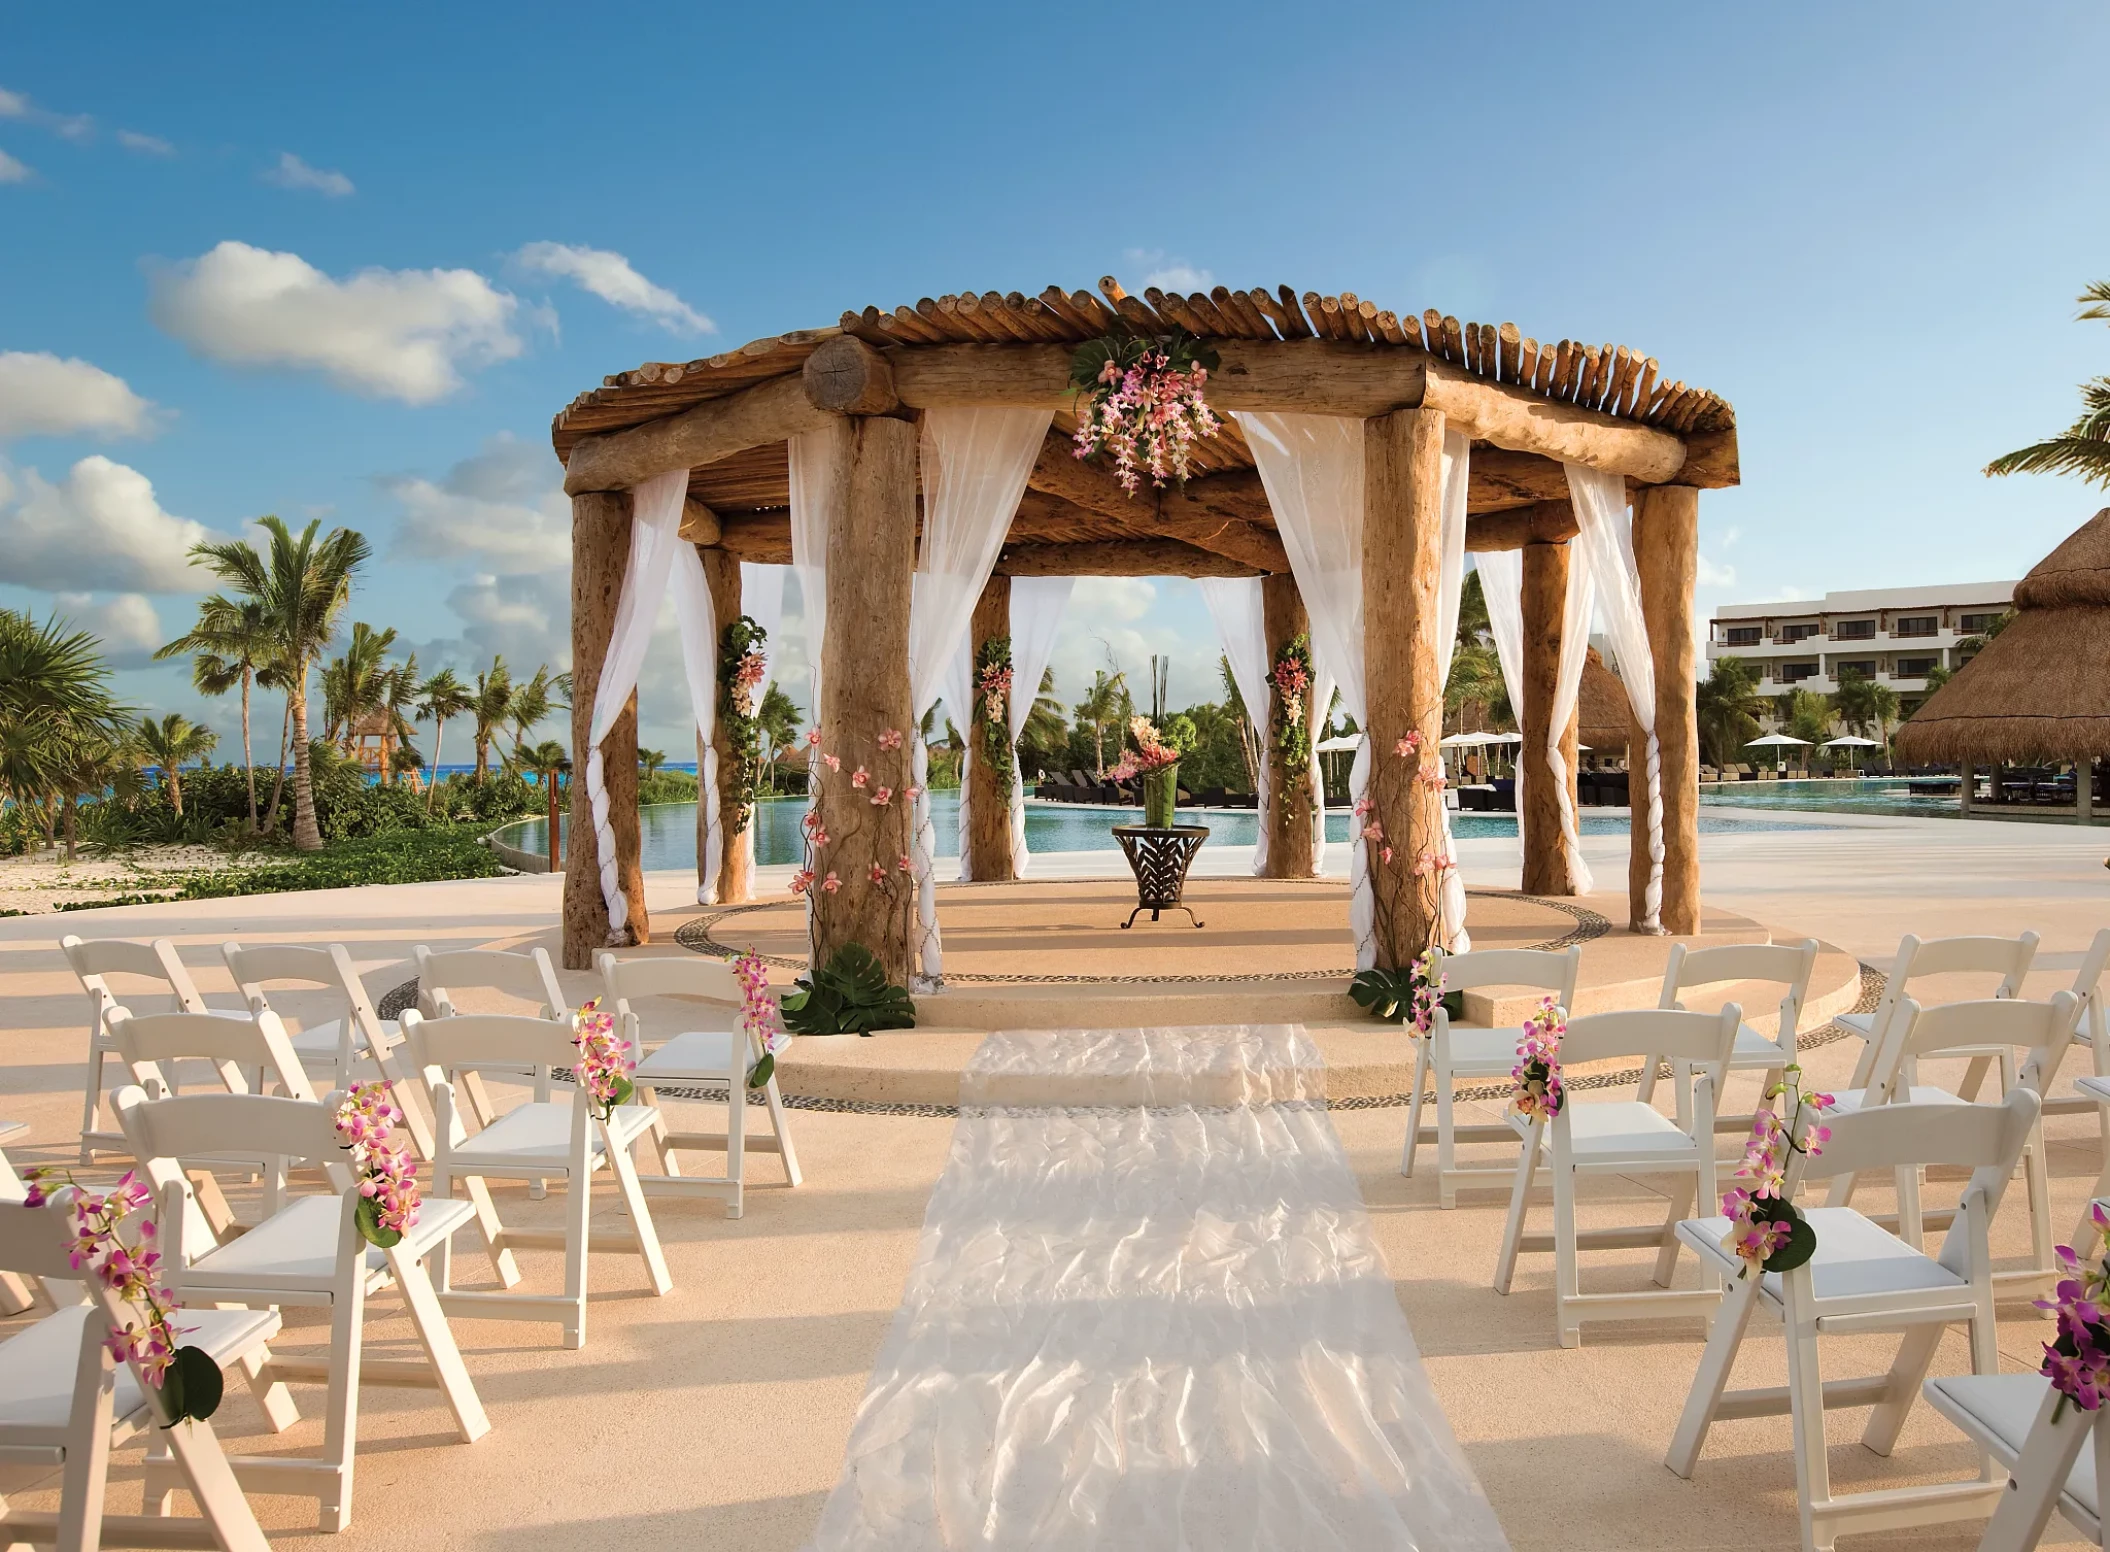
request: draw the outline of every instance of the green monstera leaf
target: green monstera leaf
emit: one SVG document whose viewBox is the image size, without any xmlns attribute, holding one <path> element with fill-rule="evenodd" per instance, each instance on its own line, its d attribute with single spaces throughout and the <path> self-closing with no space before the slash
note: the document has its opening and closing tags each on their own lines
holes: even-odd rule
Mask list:
<svg viewBox="0 0 2110 1552">
<path fill-rule="evenodd" d="M 868 1034 L 879 1029 L 912 1028 L 915 1024 L 915 1006 L 906 989 L 891 984 L 875 955 L 861 944 L 849 943 L 838 950 L 825 966 L 808 977 L 799 978 L 781 1003 L 786 1029 L 794 1035 Z"/>
</svg>

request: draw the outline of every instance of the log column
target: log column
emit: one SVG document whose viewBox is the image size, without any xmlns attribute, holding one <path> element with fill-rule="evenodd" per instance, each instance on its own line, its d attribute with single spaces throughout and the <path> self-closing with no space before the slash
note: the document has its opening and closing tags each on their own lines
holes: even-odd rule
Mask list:
<svg viewBox="0 0 2110 1552">
<path fill-rule="evenodd" d="M 1569 544 L 1532 542 L 1522 546 L 1523 704 L 1519 710 L 1522 807 L 1519 814 L 1523 859 L 1521 887 L 1526 894 L 1567 897 L 1578 893 L 1561 835 L 1559 795 L 1549 750 L 1557 746 L 1563 758 L 1569 804 L 1575 804 L 1577 792 L 1579 697 L 1561 728 L 1551 726 L 1563 645 L 1563 627 L 1570 566 Z"/>
<path fill-rule="evenodd" d="M 1310 769 L 1293 769 L 1276 748 L 1273 737 L 1273 690 L 1270 686 L 1268 704 L 1254 709 L 1261 723 L 1258 729 L 1270 773 L 1271 805 L 1260 822 L 1268 828 L 1267 878 L 1306 879 L 1316 875 L 1313 836 L 1313 804 Z M 1278 653 L 1299 635 L 1309 636 L 1309 616 L 1292 574 L 1276 573 L 1262 578 L 1264 628 L 1270 671 Z M 1324 709 L 1316 706 L 1317 684 L 1313 683 L 1305 692 L 1305 720 L 1309 737 L 1316 740 Z"/>
<path fill-rule="evenodd" d="M 897 863 L 911 854 L 911 802 L 906 798 L 914 729 L 908 668 L 909 622 L 918 498 L 916 429 L 910 422 L 882 417 L 851 417 L 833 435 L 825 487 L 828 493 L 827 601 L 819 723 L 823 750 L 841 760 L 840 772 L 820 766 L 816 810 L 829 839 L 816 860 L 811 926 L 814 963 L 824 966 L 842 946 L 855 941 L 872 951 L 893 983 L 904 984 L 910 973 L 915 884 Z M 853 786 L 851 776 L 860 765 L 869 773 L 866 787 Z M 901 735 L 898 748 L 881 749 L 882 734 Z M 892 790 L 884 807 L 873 802 L 882 786 Z M 836 889 L 821 887 L 832 872 Z"/>
<path fill-rule="evenodd" d="M 1633 537 L 1642 604 L 1653 658 L 1656 687 L 1656 727 L 1660 753 L 1665 858 L 1660 919 L 1666 933 L 1689 936 L 1699 931 L 1701 915 L 1698 846 L 1699 749 L 1694 672 L 1693 594 L 1697 567 L 1697 489 L 1673 485 L 1645 488 L 1636 495 Z"/>
<path fill-rule="evenodd" d="M 584 492 L 573 497 L 572 645 L 573 649 L 572 746 L 578 774 L 572 783 L 563 903 L 562 948 L 565 968 L 589 970 L 599 949 L 649 943 L 649 921 L 643 892 L 638 807 L 637 717 L 635 692 L 601 744 L 620 886 L 627 904 L 628 923 L 612 942 L 600 878 L 600 850 L 586 777 L 596 685 L 610 644 L 626 569 L 632 523 L 631 498 L 627 492 Z"/>
<path fill-rule="evenodd" d="M 971 879 L 978 881 L 1009 881 L 1017 876 L 1009 811 L 1010 780 L 996 772 L 984 756 L 985 727 L 979 720 L 979 696 L 976 692 L 977 711 L 960 730 L 966 741 L 963 783 L 969 806 L 968 860 Z M 975 605 L 970 629 L 972 660 L 979 664 L 984 643 L 1010 636 L 1010 577 L 992 574 Z M 1011 694 L 1033 694 L 1033 688 L 1014 682 Z M 1008 740 L 1008 725 L 1001 731 Z"/>
<path fill-rule="evenodd" d="M 749 861 L 753 852 L 753 817 L 736 832 L 724 825 L 719 865 L 714 876 L 706 876 L 708 816 L 706 806 L 699 800 L 697 820 L 698 885 L 720 904 L 737 904 L 748 900 Z M 742 615 L 742 587 L 739 560 L 721 547 L 698 545 L 697 550 L 710 596 L 716 639 L 713 644 L 712 671 L 716 674 L 727 630 Z M 722 816 L 730 816 L 743 796 L 737 754 L 725 720 L 725 708 L 721 703 L 709 743 L 716 751 L 718 810 Z M 698 731 L 698 770 L 704 770 L 704 736 Z"/>
<path fill-rule="evenodd" d="M 1366 843 L 1376 906 L 1376 963 L 1381 968 L 1403 968 L 1439 936 L 1441 877 L 1426 860 L 1441 854 L 1441 787 L 1415 779 L 1418 771 L 1440 764 L 1442 688 L 1437 671 L 1437 651 L 1443 413 L 1431 410 L 1401 410 L 1365 421 L 1365 507 L 1362 549 L 1366 710 L 1372 760 L 1368 793 L 1384 839 Z M 1420 735 L 1420 762 L 1395 751 L 1408 734 Z M 1417 861 L 1431 870 L 1416 874 Z"/>
</svg>

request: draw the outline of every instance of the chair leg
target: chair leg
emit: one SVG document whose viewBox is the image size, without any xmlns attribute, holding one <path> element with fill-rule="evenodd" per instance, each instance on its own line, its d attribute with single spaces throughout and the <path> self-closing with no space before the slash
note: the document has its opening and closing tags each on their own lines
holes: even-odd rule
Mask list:
<svg viewBox="0 0 2110 1552">
<path fill-rule="evenodd" d="M 802 1177 L 791 1135 L 787 1112 L 774 1073 L 765 1086 L 765 1093 L 772 1127 L 779 1146 L 780 1155 L 788 1185 L 794 1188 L 802 1184 Z"/>
<path fill-rule="evenodd" d="M 1916 1250 L 1924 1248 L 1924 1229 L 1920 1188 L 1920 1171 L 1917 1165 L 1906 1165 L 1895 1170 L 1898 1217 L 1897 1237 Z"/>
<path fill-rule="evenodd" d="M 644 1087 L 641 1091 L 642 1101 L 660 1115 L 660 1123 L 651 1130 L 650 1135 L 659 1172 L 670 1177 L 679 1177 L 678 1151 L 668 1145 L 664 1116 L 656 1089 Z"/>
<path fill-rule="evenodd" d="M 268 1552 L 269 1545 L 209 1423 L 201 1420 L 163 1435 L 199 1510 L 223 1552 Z"/>
<path fill-rule="evenodd" d="M 1828 1524 L 1819 1526 L 1813 1506 L 1830 1499 L 1822 1378 L 1816 1323 L 1790 1305 L 1787 1323 L 1787 1350 L 1791 1417 L 1803 1552 L 1833 1552 L 1833 1535 Z"/>
<path fill-rule="evenodd" d="M 1680 1176 L 1678 1181 L 1665 1222 L 1653 1279 L 1656 1285 L 1667 1289 L 1673 1285 L 1682 1242 L 1676 1234 L 1676 1226 L 1692 1214 L 1697 1192 L 1697 1180 Z M 1712 1139 L 1703 1139 L 1702 1146 L 1712 1146 Z"/>
<path fill-rule="evenodd" d="M 1415 1057 L 1413 1069 L 1412 1088 L 1400 1172 L 1405 1177 L 1412 1178 L 1418 1145 L 1420 1124 L 1424 1103 L 1424 1090 L 1428 1077 L 1429 1065 L 1426 1039 L 1416 1036 L 1415 1041 Z"/>
<path fill-rule="evenodd" d="M 1757 1303 L 1758 1281 L 1747 1276 L 1733 1282 L 1715 1319 L 1665 1462 L 1678 1477 L 1689 1479 L 1693 1473 Z"/>
<path fill-rule="evenodd" d="M 1438 1134 L 1437 1143 L 1440 1206 L 1447 1210 L 1456 1208 L 1456 1188 L 1452 1172 L 1456 1169 L 1453 1084 L 1447 1064 L 1438 1062 L 1435 1083 Z"/>
<path fill-rule="evenodd" d="M 737 1219 L 744 1214 L 744 1139 L 747 1105 L 747 1090 L 744 1076 L 736 1072 L 727 1079 L 726 1177 L 730 1183 L 725 1216 Z"/>
<path fill-rule="evenodd" d="M 1903 1336 L 1887 1375 L 1887 1389 L 1883 1400 L 1872 1409 L 1861 1438 L 1862 1444 L 1877 1455 L 1890 1456 L 1934 1359 L 1945 1328 L 1935 1323 L 1912 1327 Z"/>
<path fill-rule="evenodd" d="M 1513 1180 L 1511 1197 L 1494 1284 L 1495 1291 L 1506 1296 L 1511 1287 L 1527 1211 L 1527 1198 L 1534 1182 L 1539 1152 L 1539 1129 L 1535 1125 L 1520 1154 Z"/>
<path fill-rule="evenodd" d="M 332 1322 L 323 1459 L 332 1472 L 321 1492 L 319 1529 L 330 1533 L 343 1532 L 350 1524 L 353 1494 L 365 1301 L 362 1242 L 352 1254 L 353 1271 L 336 1291 L 332 1301 Z"/>
<path fill-rule="evenodd" d="M 97 1552 L 101 1542 L 113 1418 L 116 1362 L 98 1340 L 86 1339 L 76 1369 L 74 1404 L 66 1431 L 65 1456 L 55 1542 L 57 1552 Z M 84 1391 L 93 1397 L 83 1406 Z"/>
<path fill-rule="evenodd" d="M 2032 1136 L 2024 1154 L 2024 1165 L 2031 1221 L 2032 1266 L 2041 1271 L 2050 1271 L 2054 1263 L 2051 1236 L 2047 1154 L 2041 1118 L 2032 1129 Z"/>
<path fill-rule="evenodd" d="M 98 1129 L 102 1082 L 102 1065 L 110 1053 L 103 1048 L 97 1029 L 91 1024 L 89 1035 L 88 1073 L 84 1093 L 84 1105 L 79 1156 L 79 1164 L 84 1167 L 93 1165 L 94 1150 L 87 1135 Z"/>
<path fill-rule="evenodd" d="M 1575 1210 L 1575 1173 L 1556 1160 L 1553 1165 L 1555 1284 L 1556 1322 L 1559 1343 L 1564 1347 L 1580 1347 L 1581 1331 L 1579 1318 L 1571 1323 L 1568 1312 L 1569 1301 L 1579 1295 L 1579 1264 Z"/>
<path fill-rule="evenodd" d="M 486 1182 L 480 1177 L 470 1176 L 463 1179 L 466 1197 L 472 1204 L 488 1257 L 503 1287 L 515 1287 L 522 1278 L 511 1249 L 503 1248 L 503 1228 Z M 444 1274 L 439 1284 L 443 1289 L 451 1285 Z M 442 1250 L 443 1257 L 451 1258 L 451 1248 Z M 442 1266 L 451 1266 L 451 1259 L 445 1259 Z"/>
<path fill-rule="evenodd" d="M 420 1342 L 456 1420 L 459 1435 L 464 1443 L 473 1442 L 489 1431 L 489 1421 L 472 1382 L 423 1263 L 418 1259 L 393 1250 L 387 1253 L 396 1284 L 405 1301 Z"/>
<path fill-rule="evenodd" d="M 565 1248 L 565 1296 L 570 1310 L 563 1322 L 563 1341 L 566 1348 L 576 1350 L 584 1346 L 586 1336 L 588 1267 L 590 1243 L 591 1184 L 590 1169 L 574 1168 L 568 1172 L 566 1183 Z"/>
<path fill-rule="evenodd" d="M 238 1361 L 253 1398 L 263 1412 L 275 1432 L 283 1432 L 299 1419 L 299 1413 L 289 1388 L 281 1381 L 269 1378 L 267 1371 L 272 1360 L 269 1347 L 259 1347 L 242 1355 Z"/>
<path fill-rule="evenodd" d="M 634 1162 L 627 1150 L 617 1150 L 609 1139 L 609 1161 L 625 1209 L 632 1221 L 632 1229 L 654 1293 L 663 1296 L 672 1289 L 671 1279 L 646 1199 L 637 1176 Z"/>
<path fill-rule="evenodd" d="M 1661 1059 L 1652 1053 L 1644 1056 L 1636 1097 L 1642 1103 L 1652 1103 L 1657 1078 L 1657 1072 Z"/>
</svg>

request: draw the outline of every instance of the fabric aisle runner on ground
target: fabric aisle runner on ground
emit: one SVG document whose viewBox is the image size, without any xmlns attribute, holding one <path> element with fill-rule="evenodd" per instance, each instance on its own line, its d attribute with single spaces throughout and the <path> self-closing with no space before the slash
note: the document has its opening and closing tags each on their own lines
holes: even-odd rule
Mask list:
<svg viewBox="0 0 2110 1552">
<path fill-rule="evenodd" d="M 965 1072 L 950 1158 L 930 1203 L 915 1263 L 849 1439 L 844 1470 L 809 1546 L 817 1552 L 863 1549 L 1309 1549 L 1481 1552 L 1508 1544 L 1437 1403 L 1325 1104 L 1323 1058 L 1299 1026 L 997 1033 L 984 1041 Z"/>
</svg>

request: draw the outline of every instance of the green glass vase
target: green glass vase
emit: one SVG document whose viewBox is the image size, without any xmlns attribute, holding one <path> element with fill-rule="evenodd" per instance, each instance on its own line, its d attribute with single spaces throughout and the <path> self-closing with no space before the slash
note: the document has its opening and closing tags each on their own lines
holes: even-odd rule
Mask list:
<svg viewBox="0 0 2110 1552">
<path fill-rule="evenodd" d="M 1141 776 L 1141 790 L 1145 826 L 1168 829 L 1174 825 L 1178 786 L 1178 765 L 1175 763 Z"/>
</svg>

